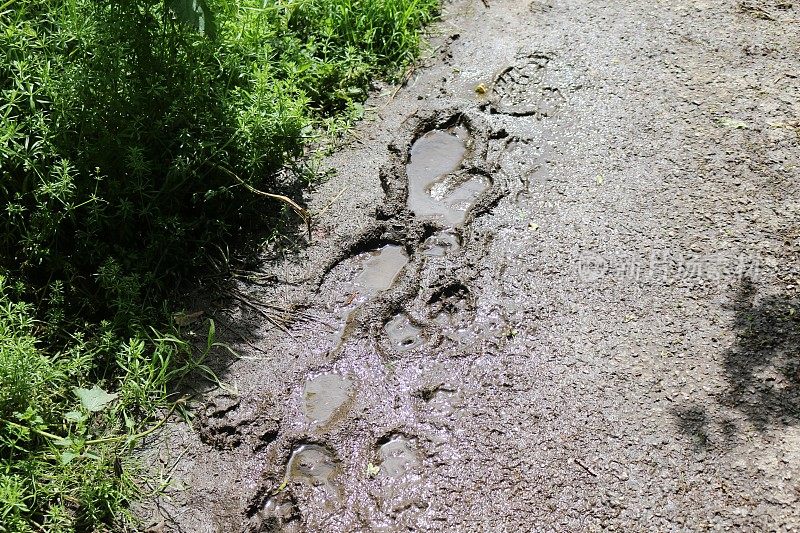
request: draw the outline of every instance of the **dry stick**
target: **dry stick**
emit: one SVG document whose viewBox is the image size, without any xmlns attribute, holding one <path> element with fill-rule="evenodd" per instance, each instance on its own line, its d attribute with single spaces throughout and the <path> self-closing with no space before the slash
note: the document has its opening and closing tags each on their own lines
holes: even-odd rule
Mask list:
<svg viewBox="0 0 800 533">
<path fill-rule="evenodd" d="M 287 204 L 302 218 L 306 225 L 309 239 L 311 241 L 311 218 L 307 210 L 300 206 L 290 198 L 284 195 L 265 192 L 254 188 L 228 169 L 217 165 L 212 165 L 216 168 L 223 171 L 238 182 L 252 193 L 263 196 L 283 202 Z"/>
<path fill-rule="evenodd" d="M 248 295 L 233 295 L 239 299 L 244 299 L 251 305 L 259 308 L 270 314 L 273 318 L 275 320 L 285 324 L 291 322 L 292 318 L 292 312 L 286 308 L 282 308 L 254 299 L 253 301 L 247 300 Z"/>
<path fill-rule="evenodd" d="M 416 65 L 412 65 L 409 70 L 406 74 L 393 92 L 388 100 L 384 106 L 384 108 L 390 104 L 396 96 L 399 91 L 406 85 L 412 76 L 416 69 Z"/>
<path fill-rule="evenodd" d="M 233 275 L 238 278 L 242 279 L 252 284 L 262 286 L 266 284 L 273 288 L 275 282 L 279 282 L 284 285 L 294 286 L 298 286 L 302 284 L 301 282 L 293 282 L 279 279 L 277 276 L 263 273 L 247 273 L 243 271 L 236 271 Z"/>
<path fill-rule="evenodd" d="M 297 314 L 301 314 L 303 313 L 287 308 L 289 307 L 284 307 L 274 304 L 258 300 L 256 305 L 276 311 L 281 312 L 289 316 Z"/>
<path fill-rule="evenodd" d="M 347 189 L 347 186 L 343 187 L 343 188 L 322 210 L 315 214 L 317 217 L 321 217 L 343 194 Z"/>
<path fill-rule="evenodd" d="M 596 478 L 598 475 L 597 473 L 593 471 L 593 470 L 578 459 L 574 458 L 575 463 L 577 464 L 585 470 L 591 475 Z"/>
<path fill-rule="evenodd" d="M 748 13 L 757 18 L 764 20 L 773 21 L 773 22 L 777 20 L 775 16 L 772 13 L 765 9 L 760 7 L 745 7 L 747 8 L 742 8 L 742 12 Z"/>
</svg>

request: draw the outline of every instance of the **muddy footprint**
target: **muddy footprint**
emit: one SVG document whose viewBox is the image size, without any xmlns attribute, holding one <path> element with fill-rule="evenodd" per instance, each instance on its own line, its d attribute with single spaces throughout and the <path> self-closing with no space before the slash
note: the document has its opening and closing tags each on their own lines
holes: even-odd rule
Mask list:
<svg viewBox="0 0 800 533">
<path fill-rule="evenodd" d="M 424 241 L 421 248 L 422 254 L 429 257 L 443 257 L 458 251 L 461 247 L 461 239 L 457 232 L 453 230 L 443 230 L 433 234 Z"/>
<path fill-rule="evenodd" d="M 411 440 L 404 436 L 400 435 L 392 435 L 379 447 L 378 452 L 380 471 L 380 475 L 390 478 L 400 478 L 408 474 L 416 473 L 422 465 L 419 453 Z"/>
<path fill-rule="evenodd" d="M 320 429 L 329 426 L 344 414 L 353 397 L 353 382 L 348 378 L 335 374 L 322 374 L 306 381 L 303 391 L 303 410 L 313 427 Z"/>
<path fill-rule="evenodd" d="M 350 333 L 353 326 L 353 318 L 360 307 L 379 293 L 392 287 L 404 267 L 408 264 L 409 259 L 401 245 L 388 244 L 380 248 L 369 251 L 367 257 L 359 274 L 355 276 L 350 288 L 349 294 L 341 307 L 334 311 L 338 319 L 338 325 L 331 335 L 334 345 L 333 351 L 340 349 Z"/>
<path fill-rule="evenodd" d="M 343 490 L 337 479 L 342 470 L 342 465 L 333 452 L 326 447 L 315 444 L 302 444 L 293 451 L 286 468 L 286 479 L 301 482 L 318 490 L 327 507 L 331 507 L 342 502 L 344 495 Z"/>
<path fill-rule="evenodd" d="M 406 172 L 408 179 L 408 207 L 417 217 L 429 217 L 444 222 L 449 228 L 463 223 L 467 212 L 481 193 L 490 186 L 485 178 L 458 171 L 468 151 L 468 144 L 471 138 L 469 132 L 465 127 L 459 125 L 444 129 L 436 129 L 429 131 L 415 141 L 412 146 Z"/>
<path fill-rule="evenodd" d="M 540 53 L 534 53 L 517 58 L 515 64 L 504 69 L 495 79 L 490 97 L 491 107 L 492 112 L 514 116 L 535 116 L 539 118 L 553 116 L 556 111 L 566 101 L 559 88 L 547 86 L 544 81 L 547 67 L 550 62 L 550 57 Z"/>
<path fill-rule="evenodd" d="M 389 320 L 384 326 L 383 331 L 382 345 L 388 345 L 390 351 L 398 353 L 406 352 L 419 347 L 426 341 L 421 328 L 417 327 L 405 313 L 400 313 Z"/>
<path fill-rule="evenodd" d="M 262 506 L 249 521 L 248 527 L 245 531 L 249 533 L 274 532 L 279 531 L 283 533 L 298 533 L 302 531 L 301 520 L 301 516 L 297 508 L 296 503 L 293 498 L 288 492 L 284 491 L 271 496 L 266 500 Z"/>
</svg>

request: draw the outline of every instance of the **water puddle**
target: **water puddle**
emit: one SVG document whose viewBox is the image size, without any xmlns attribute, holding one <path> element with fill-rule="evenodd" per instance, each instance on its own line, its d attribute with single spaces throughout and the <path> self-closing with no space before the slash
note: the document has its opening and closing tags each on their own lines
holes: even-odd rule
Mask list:
<svg viewBox="0 0 800 533">
<path fill-rule="evenodd" d="M 334 482 L 335 477 L 340 473 L 341 465 L 330 450 L 318 445 L 308 444 L 299 447 L 293 452 L 288 464 L 286 474 L 289 479 L 301 481 L 312 486 L 321 488 L 330 500 L 341 500 L 342 492 L 338 484 Z"/>
<path fill-rule="evenodd" d="M 361 271 L 354 279 L 352 290 L 339 309 L 335 311 L 339 319 L 339 327 L 333 332 L 332 337 L 335 346 L 339 347 L 347 336 L 355 311 L 372 297 L 384 290 L 391 288 L 401 271 L 409 261 L 402 246 L 395 245 L 387 245 L 379 249 L 370 251 Z"/>
<path fill-rule="evenodd" d="M 421 334 L 421 330 L 412 324 L 409 318 L 404 314 L 400 314 L 391 319 L 385 326 L 384 330 L 393 348 L 398 351 L 407 351 L 420 346 L 423 342 L 423 338 Z"/>
<path fill-rule="evenodd" d="M 460 247 L 460 238 L 455 232 L 448 230 L 438 232 L 426 239 L 422 246 L 422 251 L 423 255 L 434 257 L 441 257 L 458 250 Z"/>
<path fill-rule="evenodd" d="M 445 130 L 434 130 L 427 133 L 416 141 L 411 148 L 410 160 L 406 168 L 408 179 L 408 206 L 418 216 L 429 216 L 441 218 L 450 225 L 456 225 L 463 222 L 468 208 L 473 204 L 477 197 L 488 185 L 474 176 L 462 183 L 451 183 L 446 179 L 447 175 L 459 169 L 467 151 L 466 140 L 469 136 L 467 130 L 459 125 Z"/>
<path fill-rule="evenodd" d="M 463 221 L 466 213 L 467 209 L 473 205 L 479 194 L 487 188 L 487 184 L 477 177 L 473 177 L 466 181 L 454 187 L 448 187 L 443 183 L 438 183 L 431 187 L 430 192 L 431 196 L 436 200 L 444 203 L 453 213 L 453 217 L 457 218 L 456 223 Z"/>
<path fill-rule="evenodd" d="M 466 147 L 465 140 L 470 136 L 465 128 L 458 126 L 445 130 L 433 130 L 425 134 L 414 143 L 411 150 L 411 157 L 407 169 L 407 173 L 410 179 L 416 183 L 434 180 L 459 168 L 466 154 Z"/>
<path fill-rule="evenodd" d="M 343 411 L 343 407 L 352 399 L 352 381 L 342 376 L 335 374 L 323 374 L 311 379 L 306 382 L 303 393 L 303 409 L 306 416 L 316 425 L 323 425 L 327 423 Z"/>
<path fill-rule="evenodd" d="M 355 278 L 355 282 L 363 291 L 362 296 L 373 296 L 379 292 L 390 288 L 402 269 L 408 263 L 408 258 L 401 246 L 393 245 L 387 245 L 380 249 L 370 252 L 371 256 L 365 263 L 363 271 Z"/>
<path fill-rule="evenodd" d="M 399 478 L 406 474 L 416 471 L 421 465 L 421 461 L 418 453 L 413 443 L 404 437 L 400 436 L 395 436 L 380 447 L 379 451 L 381 475 L 393 478 Z"/>
</svg>

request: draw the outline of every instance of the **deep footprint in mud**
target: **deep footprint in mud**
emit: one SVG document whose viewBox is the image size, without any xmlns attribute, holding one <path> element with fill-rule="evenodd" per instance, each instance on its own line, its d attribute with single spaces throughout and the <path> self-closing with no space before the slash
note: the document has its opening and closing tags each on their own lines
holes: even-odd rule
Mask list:
<svg viewBox="0 0 800 533">
<path fill-rule="evenodd" d="M 352 318 L 358 308 L 380 292 L 391 288 L 402 270 L 410 260 L 401 246 L 390 244 L 378 249 L 370 251 L 361 271 L 354 279 L 352 283 L 352 291 L 343 305 L 336 311 L 339 321 L 339 325 L 332 335 L 335 347 L 340 347 L 347 337 Z"/>
<path fill-rule="evenodd" d="M 387 245 L 380 249 L 370 252 L 370 257 L 366 262 L 362 271 L 355 279 L 355 283 L 362 289 L 362 296 L 371 297 L 379 292 L 390 288 L 393 284 L 402 269 L 408 263 L 408 258 L 402 247 L 395 245 Z"/>
<path fill-rule="evenodd" d="M 442 338 L 462 345 L 469 346 L 481 341 L 482 337 L 480 325 L 476 323 L 476 313 L 474 297 L 468 287 L 457 281 L 438 288 L 428 299 L 426 309 L 431 325 L 437 325 L 442 334 Z"/>
<path fill-rule="evenodd" d="M 341 501 L 343 497 L 343 492 L 341 487 L 336 481 L 337 476 L 342 472 L 341 464 L 332 452 L 323 446 L 312 444 L 304 444 L 295 449 L 287 465 L 286 478 L 290 480 L 300 481 L 315 488 L 321 489 L 326 503 L 333 504 Z"/>
<path fill-rule="evenodd" d="M 436 233 L 425 240 L 421 248 L 422 254 L 429 257 L 441 257 L 450 254 L 459 250 L 461 246 L 461 241 L 457 233 L 451 230 L 444 230 Z"/>
<path fill-rule="evenodd" d="M 431 217 L 442 220 L 447 226 L 456 226 L 464 221 L 468 209 L 488 186 L 484 179 L 476 176 L 466 175 L 457 176 L 452 174 L 459 169 L 467 153 L 467 142 L 470 136 L 465 127 L 455 126 L 446 130 L 431 130 L 413 143 L 410 153 L 410 159 L 406 167 L 408 179 L 408 206 L 417 217 Z"/>
<path fill-rule="evenodd" d="M 435 321 L 447 323 L 459 319 L 471 322 L 474 317 L 474 303 L 472 294 L 469 288 L 462 283 L 456 282 L 439 288 L 428 300 L 428 308 Z"/>
<path fill-rule="evenodd" d="M 303 411 L 313 426 L 320 428 L 330 424 L 346 409 L 348 403 L 353 399 L 353 382 L 349 379 L 336 374 L 323 374 L 308 380 L 304 386 L 303 395 Z"/>
<path fill-rule="evenodd" d="M 291 496 L 288 492 L 284 491 L 269 497 L 261 508 L 250 521 L 250 528 L 246 531 L 280 531 L 284 533 L 297 533 L 303 530 L 300 521 L 300 516 L 295 503 Z"/>
<path fill-rule="evenodd" d="M 427 407 L 429 413 L 435 417 L 444 418 L 451 417 L 462 406 L 463 400 L 461 392 L 454 388 L 440 387 L 422 395 Z"/>
<path fill-rule="evenodd" d="M 400 314 L 391 319 L 385 326 L 384 330 L 391 346 L 396 351 L 402 352 L 414 349 L 423 344 L 424 340 L 421 330 L 412 323 L 408 316 L 404 314 Z"/>
<path fill-rule="evenodd" d="M 419 454 L 415 446 L 408 438 L 396 435 L 392 437 L 379 448 L 378 454 L 380 461 L 380 475 L 390 478 L 399 478 L 405 475 L 417 472 L 422 465 Z"/>
</svg>

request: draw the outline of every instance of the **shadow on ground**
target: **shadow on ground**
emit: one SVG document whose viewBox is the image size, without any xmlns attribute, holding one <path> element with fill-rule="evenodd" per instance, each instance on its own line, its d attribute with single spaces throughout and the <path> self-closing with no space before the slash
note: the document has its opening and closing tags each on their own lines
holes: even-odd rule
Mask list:
<svg viewBox="0 0 800 533">
<path fill-rule="evenodd" d="M 800 302 L 796 296 L 786 294 L 758 297 L 757 289 L 751 281 L 745 280 L 734 299 L 736 344 L 726 355 L 724 370 L 729 387 L 721 402 L 726 406 L 740 410 L 758 430 L 766 430 L 771 426 L 792 424 L 800 422 Z"/>
<path fill-rule="evenodd" d="M 171 394 L 178 396 L 199 398 L 218 387 L 220 382 L 225 382 L 230 366 L 241 356 L 232 347 L 237 346 L 244 350 L 252 350 L 254 354 L 269 355 L 257 345 L 265 332 L 273 329 L 287 332 L 290 325 L 298 319 L 297 306 L 285 301 L 265 300 L 259 297 L 262 287 L 275 287 L 279 279 L 261 272 L 276 270 L 267 266 L 271 264 L 280 264 L 288 258 L 301 265 L 303 252 L 310 242 L 302 220 L 287 206 L 278 204 L 273 212 L 269 212 L 251 228 L 243 228 L 239 235 L 224 247 L 209 247 L 207 260 L 210 266 L 196 278 L 186 282 L 174 301 L 180 310 L 173 314 L 175 325 L 179 328 L 182 338 L 191 344 L 196 355 L 207 352 L 201 362 L 209 371 L 192 372 Z M 287 195 L 298 198 L 302 196 L 298 179 L 293 188 L 279 190 Z M 209 328 L 212 322 L 215 332 L 213 339 L 215 345 L 209 350 L 207 344 Z"/>
<path fill-rule="evenodd" d="M 758 431 L 800 423 L 800 301 L 795 294 L 760 295 L 757 287 L 750 279 L 741 282 L 731 304 L 735 314 L 733 324 L 736 336 L 735 344 L 725 353 L 724 365 L 725 391 L 717 398 L 721 407 L 738 411 Z M 730 442 L 736 434 L 736 425 L 731 419 L 717 420 L 706 406 L 696 403 L 682 406 L 673 410 L 677 428 L 685 435 L 691 438 L 696 448 L 704 448 L 721 439 L 714 439 L 712 434 L 719 430 L 723 442 Z"/>
</svg>

